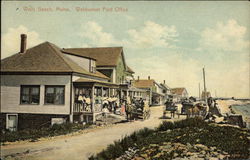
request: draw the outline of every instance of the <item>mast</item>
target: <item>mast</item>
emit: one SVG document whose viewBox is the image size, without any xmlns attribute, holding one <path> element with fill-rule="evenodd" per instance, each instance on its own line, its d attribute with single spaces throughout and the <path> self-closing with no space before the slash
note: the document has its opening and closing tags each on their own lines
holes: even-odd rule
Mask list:
<svg viewBox="0 0 250 160">
<path fill-rule="evenodd" d="M 207 94 L 206 87 L 205 74 L 205 68 L 203 68 L 203 74 L 204 88 L 204 95 L 205 101 L 207 104 Z"/>
</svg>

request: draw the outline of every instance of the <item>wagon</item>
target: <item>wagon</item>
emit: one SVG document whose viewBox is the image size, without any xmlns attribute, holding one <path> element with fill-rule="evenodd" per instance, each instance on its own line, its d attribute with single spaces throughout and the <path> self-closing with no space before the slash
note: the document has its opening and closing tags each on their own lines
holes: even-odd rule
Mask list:
<svg viewBox="0 0 250 160">
<path fill-rule="evenodd" d="M 149 106 L 148 101 L 143 101 L 143 102 L 139 100 L 136 100 L 131 106 L 131 112 L 130 112 L 132 120 L 133 119 L 142 119 L 144 120 L 149 118 L 150 116 L 150 110 Z"/>
<path fill-rule="evenodd" d="M 182 103 L 182 115 L 183 113 L 187 115 L 187 118 L 192 117 L 196 117 L 196 116 L 200 117 L 204 119 L 206 116 L 208 112 L 208 107 L 205 102 L 201 102 L 202 101 L 198 102 L 186 102 Z"/>
<path fill-rule="evenodd" d="M 175 111 L 176 112 L 178 108 L 175 104 L 175 103 L 172 102 L 172 101 L 168 101 L 165 103 L 166 107 L 165 110 L 163 112 L 163 117 L 165 117 L 168 111 L 169 112 L 171 113 L 171 119 L 173 117 L 174 119 L 175 115 Z"/>
</svg>

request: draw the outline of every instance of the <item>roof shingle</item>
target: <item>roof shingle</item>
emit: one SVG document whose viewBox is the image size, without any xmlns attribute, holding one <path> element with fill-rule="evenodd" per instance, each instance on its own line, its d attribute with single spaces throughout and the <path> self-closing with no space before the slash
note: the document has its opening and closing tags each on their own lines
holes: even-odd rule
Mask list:
<svg viewBox="0 0 250 160">
<path fill-rule="evenodd" d="M 184 88 L 172 88 L 171 91 L 171 93 L 179 95 L 182 95 L 183 93 L 186 89 Z"/>
<path fill-rule="evenodd" d="M 135 87 L 140 88 L 149 88 L 154 86 L 155 81 L 153 79 L 147 80 L 142 80 L 144 79 L 140 80 L 142 79 L 138 80 L 135 80 L 133 84 Z"/>
<path fill-rule="evenodd" d="M 70 59 L 63 55 L 60 48 L 53 44 L 49 42 L 45 42 L 29 49 L 27 49 L 25 53 L 18 53 L 6 58 L 2 60 L 1 61 L 1 72 L 74 72 L 83 74 L 90 75 L 97 77 L 108 79 L 109 78 L 99 72 L 93 73 L 88 72 Z"/>
<path fill-rule="evenodd" d="M 69 48 L 65 49 L 65 47 L 62 51 L 67 54 L 71 54 L 79 56 L 87 57 L 92 58 L 97 60 L 96 63 L 97 67 L 104 66 L 117 66 L 118 61 L 120 56 L 121 56 L 123 50 L 122 47 L 103 47 L 99 48 Z"/>
</svg>

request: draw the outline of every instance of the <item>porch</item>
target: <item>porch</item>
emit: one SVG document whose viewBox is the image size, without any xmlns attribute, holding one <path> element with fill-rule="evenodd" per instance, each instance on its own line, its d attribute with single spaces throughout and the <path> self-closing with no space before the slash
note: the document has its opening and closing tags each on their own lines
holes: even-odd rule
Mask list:
<svg viewBox="0 0 250 160">
<path fill-rule="evenodd" d="M 73 82 L 73 113 L 75 117 L 79 115 L 79 121 L 95 121 L 95 116 L 102 113 L 104 110 L 104 108 L 108 109 L 109 111 L 113 111 L 115 106 L 113 105 L 119 105 L 120 96 L 119 89 L 119 85 L 113 83 L 84 78 L 79 78 Z M 111 104 L 111 108 L 107 108 L 110 106 Z"/>
</svg>

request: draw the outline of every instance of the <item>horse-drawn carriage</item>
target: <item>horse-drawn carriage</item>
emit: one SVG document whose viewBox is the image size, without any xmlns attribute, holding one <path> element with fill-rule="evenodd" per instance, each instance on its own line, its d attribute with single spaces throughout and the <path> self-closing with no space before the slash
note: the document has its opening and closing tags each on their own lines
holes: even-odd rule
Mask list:
<svg viewBox="0 0 250 160">
<path fill-rule="evenodd" d="M 171 116 L 171 118 L 174 118 L 175 116 L 176 111 L 177 113 L 178 107 L 172 100 L 168 100 L 165 104 L 165 110 L 163 112 L 163 117 L 166 117 L 166 113 L 169 112 L 170 112 Z"/>
<path fill-rule="evenodd" d="M 187 102 L 183 102 L 182 105 L 182 114 L 186 114 L 187 116 L 187 118 L 194 117 L 200 117 L 205 118 L 206 114 L 207 116 L 208 111 L 208 107 L 205 102 L 200 101 L 196 102 L 189 101 Z"/>
<path fill-rule="evenodd" d="M 144 120 L 149 118 L 150 116 L 150 110 L 149 106 L 148 101 L 145 101 L 141 99 L 139 100 L 135 100 L 130 104 L 128 104 L 126 109 L 127 117 L 129 120 L 134 119 L 142 119 Z"/>
</svg>

